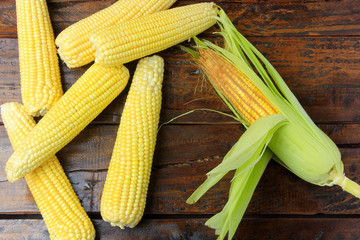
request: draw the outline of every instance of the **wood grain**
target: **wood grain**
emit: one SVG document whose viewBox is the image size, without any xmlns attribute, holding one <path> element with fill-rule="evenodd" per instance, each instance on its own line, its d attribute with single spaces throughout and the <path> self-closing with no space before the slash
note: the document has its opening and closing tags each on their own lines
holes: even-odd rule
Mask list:
<svg viewBox="0 0 360 240">
<path fill-rule="evenodd" d="M 239 30 L 247 36 L 299 36 L 322 35 L 359 35 L 360 31 L 359 23 L 360 17 L 360 6 L 357 1 L 347 0 L 334 1 L 302 1 L 298 0 L 294 1 L 277 1 L 273 0 L 269 1 L 254 0 L 240 1 L 239 0 L 233 1 L 218 0 L 213 2 L 218 3 L 228 14 L 232 21 L 238 26 Z M 57 0 L 53 1 L 49 1 L 48 5 L 53 26 L 56 35 L 62 30 L 72 24 L 106 7 L 107 7 L 116 0 L 101 1 L 97 0 L 82 1 L 64 1 Z M 3 0 L 0 6 L 0 37 L 16 37 L 16 17 L 15 0 Z M 173 6 L 180 6 L 194 3 L 194 1 L 186 0 L 178 1 Z M 213 32 L 216 29 L 213 27 L 205 33 Z"/>
<path fill-rule="evenodd" d="M 164 214 L 215 213 L 221 210 L 226 201 L 231 174 L 212 189 L 197 204 L 191 205 L 185 204 L 186 198 L 206 179 L 205 174 L 218 164 L 224 155 L 237 140 L 243 131 L 241 125 L 170 125 L 163 127 L 160 131 L 155 154 L 147 205 L 146 213 L 157 214 Z M 248 209 L 248 213 L 269 214 L 315 214 L 319 213 L 336 214 L 359 214 L 359 206 L 360 202 L 337 187 L 329 188 L 322 188 L 304 182 L 279 165 L 273 162 L 266 171 L 255 193 L 252 201 Z M 116 134 L 117 126 L 113 125 L 91 125 L 85 130 L 58 154 L 60 160 L 66 172 L 86 211 L 95 213 L 99 212 L 99 203 Z M 0 144 L 2 154 L 0 158 L 0 213 L 39 213 L 24 180 L 11 184 L 5 180 L 4 165 L 12 151 L 3 126 L 0 126 Z M 360 161 L 358 157 L 360 153 L 360 148 L 341 148 L 347 176 L 356 181 L 360 182 Z M 339 143 L 349 143 L 348 131 L 359 130 L 359 126 L 348 126 L 342 127 L 322 127 Z M 350 142 L 355 145 L 360 143 L 360 139 L 353 138 Z"/>
<path fill-rule="evenodd" d="M 357 227 L 360 223 L 359 218 L 297 218 L 293 219 L 285 218 L 267 218 L 263 219 L 251 218 L 244 218 L 233 239 L 251 240 L 290 239 L 306 240 L 311 239 L 333 240 L 354 239 L 360 239 L 360 231 Z M 209 240 L 215 237 L 213 230 L 204 225 L 206 218 L 186 219 L 178 219 L 143 219 L 136 228 L 122 230 L 118 228 L 112 227 L 106 222 L 97 219 L 93 220 L 97 235 L 96 239 L 104 239 L 108 240 L 123 239 L 156 240 L 175 239 L 173 240 L 194 239 Z M 0 220 L 0 238 L 8 240 L 28 239 L 35 240 L 44 240 L 49 239 L 48 233 L 45 225 L 43 221 L 39 219 L 24 219 L 20 220 Z"/>
<path fill-rule="evenodd" d="M 315 121 L 321 123 L 342 122 L 360 122 L 360 80 L 360 37 L 328 37 L 306 38 L 291 37 L 273 38 L 261 38 L 248 38 L 252 43 L 262 51 L 275 66 L 313 119 Z M 229 112 L 228 108 L 220 100 L 209 83 L 202 81 L 203 78 L 188 56 L 177 47 L 173 47 L 159 54 L 164 57 L 166 68 L 163 91 L 162 121 L 166 121 L 191 109 L 200 108 L 211 108 L 223 111 Z M 0 39 L 0 103 L 21 100 L 20 91 L 18 54 L 17 39 Z M 96 119 L 96 123 L 118 123 L 126 99 L 127 89 Z M 232 119 L 215 113 L 203 112 L 199 111 L 177 120 L 177 123 L 235 123 Z M 88 67 L 84 67 L 74 70 L 70 70 L 62 64 L 61 66 L 63 87 L 66 91 L 82 74 Z M 133 72 L 136 62 L 125 65 Z"/>
<path fill-rule="evenodd" d="M 201 111 L 197 111 L 161 128 L 158 138 L 144 219 L 135 229 L 119 230 L 100 220 L 99 203 L 122 109 L 126 100 L 127 88 L 96 120 L 57 154 L 83 206 L 93 219 L 98 239 L 143 239 L 215 239 L 214 231 L 203 225 L 208 217 L 220 211 L 226 202 L 231 174 L 214 186 L 197 204 L 189 205 L 184 202 L 190 195 L 206 178 L 205 174 L 219 163 L 244 130 L 242 126 L 231 119 L 218 114 Z M 311 117 L 340 147 L 346 175 L 360 183 L 360 57 L 360 0 L 215 0 L 228 14 L 238 28 L 275 66 Z M 360 201 L 344 192 L 338 187 L 319 187 L 305 182 L 273 161 L 269 165 L 257 188 L 234 239 L 252 240 L 257 239 L 323 239 L 327 240 L 360 239 L 359 223 Z M 229 112 L 228 108 L 221 102 L 210 85 L 203 81 L 203 77 L 190 60 L 177 46 L 159 53 L 166 63 L 161 121 L 164 122 L 194 108 L 209 108 Z M 13 151 L 0 117 L 0 240 L 25 239 L 39 240 L 49 239 L 47 230 L 24 180 L 11 184 L 5 180 L 4 165 Z M 0 6 L 0 104 L 11 101 L 20 101 L 19 68 L 17 44 L 15 0 L 2 0 Z M 47 0 L 56 36 L 69 25 L 112 4 L 117 0 Z M 68 90 L 89 66 L 70 70 L 61 62 L 61 71 L 64 90 Z M 219 30 L 215 26 L 199 36 L 213 41 L 222 42 L 211 32 Z M 180 6 L 196 2 L 191 0 L 178 0 L 174 6 Z M 133 72 L 137 62 L 125 65 Z"/>
</svg>

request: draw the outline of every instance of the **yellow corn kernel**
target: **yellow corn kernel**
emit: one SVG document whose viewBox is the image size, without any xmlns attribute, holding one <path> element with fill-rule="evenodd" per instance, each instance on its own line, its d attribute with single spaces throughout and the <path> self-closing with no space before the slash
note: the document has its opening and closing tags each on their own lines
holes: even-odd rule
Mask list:
<svg viewBox="0 0 360 240">
<path fill-rule="evenodd" d="M 48 161 L 36 169 L 25 177 L 27 183 L 48 229 L 51 239 L 73 239 L 72 236 L 76 236 L 76 239 L 95 239 L 95 231 L 92 223 L 80 203 L 56 156 L 51 156 Z M 14 150 L 19 146 L 21 142 L 30 132 L 34 128 L 36 124 L 32 117 L 27 114 L 23 106 L 19 103 L 5 103 L 1 107 L 1 113 L 4 124 L 7 131 Z"/>
<path fill-rule="evenodd" d="M 207 49 L 199 48 L 199 58 L 197 61 L 206 74 L 215 86 L 226 98 L 239 113 L 243 116 L 245 121 L 250 124 L 261 117 L 268 115 L 280 113 L 273 105 L 260 91 L 247 76 L 240 71 L 228 61 L 227 61 L 218 54 L 208 48 Z"/>
<path fill-rule="evenodd" d="M 124 66 L 116 67 L 103 67 L 94 63 L 83 75 L 64 95 L 49 111 L 39 122 L 27 136 L 10 158 L 6 164 L 6 169 L 7 177 L 10 182 L 15 182 L 45 162 L 48 158 L 56 153 L 68 143 L 88 125 L 115 97 L 119 95 L 126 85 L 129 77 L 129 72 Z"/>
<path fill-rule="evenodd" d="M 162 58 L 158 56 L 153 56 L 139 60 L 122 115 L 112 156 L 101 200 L 101 214 L 104 220 L 111 223 L 111 225 L 122 227 L 135 227 L 141 219 L 144 211 L 148 186 L 150 177 L 153 155 L 155 147 L 161 104 L 161 92 L 164 68 L 164 63 Z"/>
<path fill-rule="evenodd" d="M 91 35 L 90 41 L 93 43 L 96 49 L 96 57 L 95 62 L 105 66 L 113 66 L 129 62 L 136 59 L 152 54 L 170 47 L 204 31 L 216 23 L 215 17 L 217 14 L 217 9 L 213 3 L 200 3 L 171 9 L 154 13 L 113 26 L 100 29 Z"/>
<path fill-rule="evenodd" d="M 33 116 L 43 116 L 63 94 L 61 83 L 59 67 L 53 31 L 50 20 L 46 0 L 16 0 L 17 25 L 17 29 L 19 49 L 19 55 L 21 82 L 21 90 L 22 100 L 29 114 Z"/>
<path fill-rule="evenodd" d="M 91 33 L 101 28 L 117 24 L 155 12 L 169 8 L 176 0 L 120 0 L 110 6 L 70 26 L 61 32 L 56 38 L 55 42 L 58 47 L 58 52 L 63 61 L 66 63 L 69 68 L 74 68 L 79 67 L 94 61 L 95 57 L 95 49 L 89 41 Z"/>
</svg>

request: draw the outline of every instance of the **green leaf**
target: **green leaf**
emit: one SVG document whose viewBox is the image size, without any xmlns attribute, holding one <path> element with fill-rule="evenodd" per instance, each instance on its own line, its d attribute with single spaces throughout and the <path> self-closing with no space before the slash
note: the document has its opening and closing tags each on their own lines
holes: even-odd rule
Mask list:
<svg viewBox="0 0 360 240">
<path fill-rule="evenodd" d="M 267 145 L 270 141 L 274 133 L 278 129 L 286 123 L 285 117 L 280 114 L 275 114 L 262 117 L 254 122 L 248 129 L 240 138 L 234 146 L 234 151 L 231 155 L 226 157 L 220 164 L 208 173 L 208 175 L 217 174 L 230 171 L 236 169 L 241 169 L 241 171 L 246 171 L 250 167 L 256 164 L 256 163 L 261 157 Z"/>
<path fill-rule="evenodd" d="M 210 218 L 205 224 L 210 227 L 216 230 L 215 234 L 220 235 L 218 239 L 224 239 L 227 233 L 230 240 L 234 235 L 238 226 L 240 223 L 257 185 L 265 169 L 273 154 L 270 150 L 266 150 L 258 162 L 252 168 L 247 171 L 242 173 L 236 172 L 235 175 L 238 175 L 234 180 L 231 185 L 228 202 L 227 202 L 222 211 Z"/>
<path fill-rule="evenodd" d="M 190 54 L 191 54 L 194 59 L 198 59 L 198 52 L 190 48 L 180 45 L 181 50 L 182 50 Z"/>
<path fill-rule="evenodd" d="M 191 204 L 194 203 L 223 177 L 231 170 L 238 169 L 237 174 L 241 174 L 252 168 L 261 158 L 274 132 L 286 123 L 286 119 L 280 114 L 273 115 L 269 115 L 256 120 L 240 138 L 227 154 L 225 156 L 223 160 L 220 164 L 207 174 L 208 175 L 206 181 L 201 185 L 198 188 L 189 198 L 186 202 Z"/>
<path fill-rule="evenodd" d="M 241 195 L 238 200 L 233 202 L 234 207 L 229 208 L 230 215 L 229 216 L 230 220 L 229 233 L 229 240 L 233 237 L 237 228 L 239 224 L 251 199 L 257 185 L 265 169 L 273 154 L 270 150 L 266 150 L 259 161 L 254 167 L 242 192 L 240 193 L 235 191 L 231 193 L 230 200 L 232 200 L 233 196 Z M 234 186 L 239 183 L 233 182 Z"/>
<path fill-rule="evenodd" d="M 186 203 L 191 204 L 193 204 L 197 202 L 209 189 L 217 183 L 220 179 L 224 177 L 226 173 L 223 173 L 219 174 L 215 174 L 210 177 L 208 176 L 206 180 L 197 188 L 187 200 Z"/>
</svg>

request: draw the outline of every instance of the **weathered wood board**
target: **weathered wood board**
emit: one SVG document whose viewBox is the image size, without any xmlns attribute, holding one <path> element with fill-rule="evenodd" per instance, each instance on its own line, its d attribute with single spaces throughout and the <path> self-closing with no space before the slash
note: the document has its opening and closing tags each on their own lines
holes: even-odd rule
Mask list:
<svg viewBox="0 0 360 240">
<path fill-rule="evenodd" d="M 190 195 L 206 178 L 205 174 L 219 163 L 224 155 L 237 140 L 243 131 L 241 125 L 170 125 L 163 127 L 160 131 L 154 160 L 146 212 L 150 214 L 188 214 L 215 213 L 221 210 L 225 202 L 232 174 L 229 175 L 206 194 L 197 204 L 189 205 L 184 202 Z M 304 182 L 275 162 L 270 164 L 259 185 L 248 209 L 248 213 L 266 214 L 358 214 L 360 201 L 350 196 L 337 187 L 329 188 L 322 188 Z M 86 129 L 66 147 L 59 152 L 58 156 L 86 211 L 98 214 L 101 195 L 113 146 L 115 141 L 116 125 L 92 125 Z M 4 128 L 0 126 L 0 145 L 3 153 L 0 160 L 0 212 L 7 213 L 39 213 L 24 180 L 12 184 L 6 181 L 4 166 L 12 151 Z M 329 125 L 324 125 L 324 130 L 345 147 L 341 148 L 346 173 L 352 179 L 359 181 L 360 169 L 360 148 L 348 148 L 346 141 L 349 140 L 347 131 L 354 132 L 354 126 L 349 126 L 336 130 Z M 353 140 L 351 144 L 356 145 L 360 143 L 360 138 Z M 360 129 L 360 125 L 356 125 L 355 131 Z"/>
<path fill-rule="evenodd" d="M 335 0 L 303 1 L 300 0 L 290 1 L 283 0 L 279 1 L 273 0 L 269 1 L 255 0 L 236 1 L 219 0 L 215 1 L 227 12 L 229 16 L 246 36 L 280 36 L 339 35 L 343 36 L 352 35 L 359 35 L 360 31 L 359 23 L 360 17 L 360 6 L 357 0 L 343 0 L 339 1 Z M 75 22 L 84 18 L 112 4 L 115 0 L 102 1 L 100 0 L 72 0 L 68 1 L 56 0 L 47 1 L 56 35 L 63 29 Z M 2 0 L 0 7 L 0 37 L 16 37 L 16 17 L 15 0 Z M 173 6 L 180 6 L 198 2 L 206 2 L 207 0 L 194 1 L 188 0 L 178 0 Z M 214 27 L 205 32 L 210 34 L 216 28 Z"/>
<path fill-rule="evenodd" d="M 252 217 L 250 218 L 245 218 L 235 235 L 234 239 L 250 240 L 295 239 L 303 240 L 314 239 L 329 239 L 333 240 L 356 239 L 360 239 L 360 232 L 359 228 L 352 228 L 352 226 L 359 225 L 360 221 L 358 218 L 281 218 L 263 218 L 261 219 Z M 109 240 L 127 239 L 148 240 L 161 240 L 174 239 L 178 240 L 189 239 L 194 239 L 209 240 L 214 239 L 214 230 L 205 226 L 206 218 L 180 219 L 171 219 L 144 219 L 136 228 L 123 230 L 112 227 L 107 223 L 97 219 L 93 220 L 98 240 L 104 239 Z M 19 220 L 0 220 L 0 233 L 1 239 L 12 240 L 24 239 L 39 240 L 45 240 L 49 239 L 46 227 L 42 220 L 36 219 L 23 219 Z M 37 231 L 32 230 L 37 228 Z"/>
<path fill-rule="evenodd" d="M 339 37 L 317 37 L 313 38 L 281 37 L 249 38 L 269 59 L 278 70 L 315 122 L 323 123 L 336 122 L 360 122 L 360 36 L 347 38 Z M 162 121 L 166 121 L 192 109 L 199 108 L 209 108 L 229 112 L 228 108 L 221 101 L 209 83 L 203 80 L 204 78 L 194 65 L 189 56 L 183 52 L 176 46 L 159 54 L 164 57 L 166 68 L 163 90 Z M 21 101 L 20 82 L 17 43 L 17 39 L 0 39 L 0 104 L 11 101 Z M 127 89 L 121 95 L 112 102 L 96 120 L 99 123 L 119 123 L 121 114 L 126 98 Z M 235 122 L 231 119 L 218 114 L 199 111 L 177 120 L 178 123 L 198 123 Z M 62 77 L 63 87 L 65 91 L 80 77 L 87 67 L 71 70 L 62 64 Z M 133 71 L 135 69 L 136 61 L 126 65 Z"/>
</svg>

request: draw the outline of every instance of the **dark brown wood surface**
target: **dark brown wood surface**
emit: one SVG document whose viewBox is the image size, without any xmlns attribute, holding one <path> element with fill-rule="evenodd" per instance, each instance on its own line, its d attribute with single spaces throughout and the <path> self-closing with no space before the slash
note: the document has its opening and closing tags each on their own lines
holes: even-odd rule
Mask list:
<svg viewBox="0 0 360 240">
<path fill-rule="evenodd" d="M 275 0 L 266 1 L 260 0 L 217 0 L 216 2 L 226 11 L 233 21 L 238 25 L 240 30 L 247 36 L 293 36 L 316 35 L 358 35 L 360 32 L 359 22 L 360 18 L 360 6 L 357 0 L 312 0 L 308 1 L 300 0 L 283 0 L 279 1 Z M 55 33 L 58 34 L 61 30 L 75 22 L 93 13 L 111 5 L 115 0 L 50 0 L 48 4 L 50 11 Z M 3 0 L 0 9 L 0 28 L 1 36 L 6 37 L 14 37 L 16 34 L 16 23 L 15 0 Z M 173 6 L 180 6 L 190 4 L 196 2 L 206 2 L 206 0 L 179 0 Z M 213 32 L 211 28 L 207 33 Z"/>
<path fill-rule="evenodd" d="M 360 232 L 359 228 L 353 229 L 352 226 L 360 224 L 359 218 L 325 218 L 320 221 L 313 218 L 292 218 L 282 217 L 276 218 L 272 217 L 260 218 L 249 217 L 244 219 L 236 234 L 234 239 L 251 240 L 288 239 L 307 240 L 311 239 L 352 240 L 360 239 Z M 110 225 L 100 220 L 93 220 L 97 235 L 96 239 L 116 240 L 123 239 L 152 240 L 164 240 L 173 239 L 178 240 L 189 239 L 210 240 L 214 239 L 214 230 L 205 226 L 206 218 L 198 218 L 186 219 L 180 218 L 158 219 L 150 218 L 145 217 L 136 228 L 123 231 L 114 231 Z M 0 220 L 0 233 L 6 240 L 16 240 L 21 239 L 42 240 L 48 238 L 48 233 L 45 225 L 42 220 L 36 219 L 21 219 L 17 220 Z M 37 232 L 32 230 L 37 228 Z"/>
<path fill-rule="evenodd" d="M 205 174 L 219 163 L 223 157 L 244 131 L 243 127 L 232 119 L 215 113 L 196 111 L 161 128 L 157 143 L 144 220 L 134 229 L 119 230 L 102 221 L 99 212 L 100 197 L 128 88 L 103 111 L 103 113 L 76 138 L 57 154 L 69 178 L 85 209 L 93 220 L 97 231 L 97 239 L 215 239 L 214 231 L 204 226 L 205 220 L 220 211 L 226 202 L 231 174 L 215 186 L 196 205 L 189 205 L 184 202 L 206 177 Z M 325 133 L 329 135 L 340 148 L 347 176 L 360 183 L 360 0 L 216 0 L 215 2 L 225 10 L 241 32 L 272 62 L 312 118 Z M 359 239 L 360 200 L 354 198 L 337 187 L 318 187 L 305 182 L 276 163 L 271 161 L 258 185 L 235 239 Z M 192 109 L 210 108 L 230 113 L 208 83 L 204 79 L 187 55 L 176 46 L 159 53 L 165 60 L 166 69 L 165 73 L 161 122 L 165 122 L 174 117 Z M 6 181 L 4 166 L 12 151 L 5 129 L 0 118 L 0 239 L 48 239 L 48 233 L 24 180 L 12 184 Z M 12 101 L 21 101 L 16 23 L 15 0 L 2 0 L 0 6 L 0 104 Z M 48 0 L 51 17 L 56 34 L 71 24 L 111 4 L 116 0 Z M 61 62 L 62 81 L 64 90 L 68 89 L 89 66 L 70 70 Z M 213 27 L 199 36 L 210 40 L 222 42 L 217 36 L 210 34 L 218 28 Z M 175 7 L 197 2 L 189 0 L 177 1 Z M 137 62 L 126 64 L 133 73 Z"/>
</svg>

